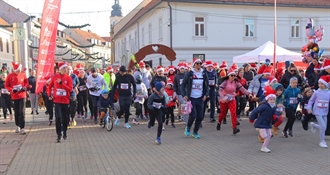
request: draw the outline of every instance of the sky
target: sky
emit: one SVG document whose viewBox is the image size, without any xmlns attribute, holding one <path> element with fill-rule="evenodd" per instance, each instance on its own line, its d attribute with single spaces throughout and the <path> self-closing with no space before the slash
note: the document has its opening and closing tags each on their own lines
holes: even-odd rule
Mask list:
<svg viewBox="0 0 330 175">
<path fill-rule="evenodd" d="M 73 26 L 77 25 L 89 24 L 92 25 L 81 29 L 84 30 L 90 30 L 100 36 L 109 36 L 110 28 L 110 19 L 109 19 L 114 1 L 115 0 L 62 0 L 61 5 L 60 17 L 59 21 L 67 25 Z M 8 3 L 14 7 L 19 9 L 23 12 L 29 15 L 33 15 L 37 17 L 41 17 L 42 12 L 44 3 L 45 0 L 3 0 Z M 122 9 L 123 16 L 125 16 L 139 4 L 144 0 L 119 0 L 119 4 L 121 5 Z"/>
</svg>

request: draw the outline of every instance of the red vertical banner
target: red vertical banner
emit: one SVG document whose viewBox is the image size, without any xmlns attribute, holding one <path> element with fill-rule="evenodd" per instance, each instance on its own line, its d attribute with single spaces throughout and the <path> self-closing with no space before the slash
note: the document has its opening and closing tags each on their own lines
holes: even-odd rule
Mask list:
<svg viewBox="0 0 330 175">
<path fill-rule="evenodd" d="M 46 77 L 48 77 L 54 73 L 54 60 L 56 45 L 57 30 L 61 4 L 61 0 L 45 0 L 42 16 L 40 34 L 39 46 L 38 59 L 37 70 L 36 89 L 36 93 L 41 92 L 46 82 Z"/>
</svg>

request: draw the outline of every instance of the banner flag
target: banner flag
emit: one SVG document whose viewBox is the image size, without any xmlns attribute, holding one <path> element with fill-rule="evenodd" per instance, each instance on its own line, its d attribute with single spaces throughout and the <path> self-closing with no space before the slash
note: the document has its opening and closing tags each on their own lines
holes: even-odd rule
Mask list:
<svg viewBox="0 0 330 175">
<path fill-rule="evenodd" d="M 41 22 L 40 35 L 39 45 L 38 60 L 37 68 L 36 87 L 36 93 L 42 92 L 44 86 L 47 80 L 50 76 L 54 74 L 54 60 L 56 45 L 57 30 L 61 4 L 61 0 L 45 0 L 42 16 Z"/>
</svg>

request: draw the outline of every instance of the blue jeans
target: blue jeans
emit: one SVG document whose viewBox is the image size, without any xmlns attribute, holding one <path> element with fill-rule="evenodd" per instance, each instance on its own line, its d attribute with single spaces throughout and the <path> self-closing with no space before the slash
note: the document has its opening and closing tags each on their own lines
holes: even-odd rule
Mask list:
<svg viewBox="0 0 330 175">
<path fill-rule="evenodd" d="M 194 121 L 195 121 L 194 133 L 198 133 L 199 128 L 203 118 L 203 109 L 204 103 L 202 99 L 202 97 L 198 98 L 190 98 L 190 99 L 192 106 L 192 110 L 189 116 L 188 122 L 187 124 L 187 128 L 189 131 L 191 127 Z M 196 118 L 196 122 L 195 120 Z"/>
<path fill-rule="evenodd" d="M 316 118 L 318 122 L 318 124 L 314 124 L 314 127 L 318 129 L 319 130 L 320 142 L 324 141 L 325 137 L 325 133 L 327 126 L 327 116 L 324 116 L 316 115 Z"/>
</svg>

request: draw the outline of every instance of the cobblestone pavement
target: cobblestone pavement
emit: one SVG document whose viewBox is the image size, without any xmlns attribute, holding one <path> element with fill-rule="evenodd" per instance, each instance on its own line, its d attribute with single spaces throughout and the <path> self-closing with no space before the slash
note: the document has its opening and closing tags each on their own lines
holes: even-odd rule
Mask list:
<svg viewBox="0 0 330 175">
<path fill-rule="evenodd" d="M 216 124 L 208 122 L 208 117 L 206 117 L 199 132 L 201 140 L 183 136 L 184 124 L 177 122 L 175 128 L 167 126 L 162 135 L 162 145 L 155 145 L 157 125 L 149 130 L 146 125 L 146 120 L 141 121 L 140 125 L 132 125 L 131 129 L 123 129 L 123 121 L 109 133 L 89 119 L 85 123 L 77 119 L 77 125 L 68 131 L 68 139 L 59 143 L 55 143 L 56 135 L 54 126 L 48 126 L 47 118 L 42 111 L 32 122 L 32 115 L 27 115 L 27 135 L 21 135 L 14 133 L 15 128 L 12 120 L 5 125 L 1 124 L 3 118 L 0 118 L 0 174 L 15 175 L 56 175 L 60 174 L 71 175 L 112 174 L 116 175 L 149 174 L 171 175 L 182 174 L 190 175 L 195 174 L 203 175 L 208 174 L 234 175 L 238 174 L 253 175 L 265 174 L 274 175 L 280 174 L 305 175 L 325 175 L 330 174 L 330 150 L 318 147 L 318 135 L 302 129 L 300 121 L 295 121 L 293 137 L 287 139 L 279 135 L 273 137 L 269 144 L 270 153 L 261 153 L 256 131 L 245 117 L 241 123 L 241 132 L 236 135 L 232 134 L 231 124 L 222 125 L 221 131 L 216 130 Z M 330 146 L 330 140 L 328 136 L 326 141 Z"/>
</svg>

